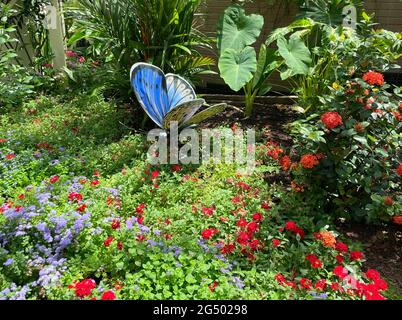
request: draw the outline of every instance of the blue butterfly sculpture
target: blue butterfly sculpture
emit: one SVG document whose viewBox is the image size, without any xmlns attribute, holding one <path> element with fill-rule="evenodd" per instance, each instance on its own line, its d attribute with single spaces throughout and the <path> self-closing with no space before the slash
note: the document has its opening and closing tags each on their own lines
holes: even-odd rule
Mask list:
<svg viewBox="0 0 402 320">
<path fill-rule="evenodd" d="M 137 63 L 132 66 L 130 73 L 131 77 L 131 83 L 138 101 L 147 114 L 157 125 L 163 129 L 169 129 L 171 121 L 177 121 L 180 128 L 196 124 L 224 110 L 227 106 L 225 103 L 212 106 L 196 114 L 196 112 L 205 104 L 205 99 L 197 99 L 195 92 L 191 85 L 183 78 L 174 74 L 164 74 L 162 70 L 155 66 L 145 63 Z"/>
</svg>

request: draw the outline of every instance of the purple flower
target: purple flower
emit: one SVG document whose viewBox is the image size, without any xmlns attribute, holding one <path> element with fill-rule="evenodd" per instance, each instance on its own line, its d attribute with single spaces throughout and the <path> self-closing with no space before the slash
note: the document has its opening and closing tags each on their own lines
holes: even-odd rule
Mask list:
<svg viewBox="0 0 402 320">
<path fill-rule="evenodd" d="M 7 260 L 7 261 L 3 263 L 4 266 L 8 266 L 12 264 L 13 264 L 14 260 L 15 259 L 10 258 L 8 259 Z"/>
<path fill-rule="evenodd" d="M 232 280 L 236 287 L 241 288 L 239 289 L 243 289 L 244 288 L 244 284 L 242 280 L 238 277 L 233 277 Z"/>
</svg>

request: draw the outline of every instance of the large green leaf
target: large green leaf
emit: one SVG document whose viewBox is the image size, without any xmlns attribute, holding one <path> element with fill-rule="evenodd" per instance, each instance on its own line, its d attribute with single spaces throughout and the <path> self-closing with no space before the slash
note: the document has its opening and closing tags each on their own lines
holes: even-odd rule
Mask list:
<svg viewBox="0 0 402 320">
<path fill-rule="evenodd" d="M 279 54 L 284 58 L 285 63 L 288 68 L 281 76 L 283 80 L 291 76 L 299 74 L 306 75 L 309 71 L 309 65 L 312 63 L 311 54 L 309 50 L 304 43 L 301 37 L 297 35 L 292 35 L 288 41 L 283 37 L 279 38 L 277 42 Z"/>
<path fill-rule="evenodd" d="M 217 41 L 218 49 L 221 55 L 227 48 L 237 49 L 241 50 L 246 46 L 252 45 L 260 35 L 264 22 L 263 16 L 254 14 L 247 16 L 243 8 L 237 5 L 234 5 L 227 8 L 221 17 L 219 22 L 217 34 Z"/>
<path fill-rule="evenodd" d="M 257 69 L 254 75 L 253 82 L 253 89 L 254 89 L 261 85 L 271 73 L 275 70 L 278 65 L 278 62 L 275 55 L 276 52 L 277 51 L 271 48 L 267 48 L 266 45 L 262 44 L 259 53 L 257 63 Z"/>
<path fill-rule="evenodd" d="M 219 68 L 221 76 L 231 89 L 235 91 L 239 91 L 244 85 L 252 79 L 253 75 L 256 71 L 257 66 L 256 51 L 251 47 L 245 47 L 244 49 L 240 50 L 231 49 L 231 48 L 225 50 L 221 56 L 219 62 Z"/>
</svg>

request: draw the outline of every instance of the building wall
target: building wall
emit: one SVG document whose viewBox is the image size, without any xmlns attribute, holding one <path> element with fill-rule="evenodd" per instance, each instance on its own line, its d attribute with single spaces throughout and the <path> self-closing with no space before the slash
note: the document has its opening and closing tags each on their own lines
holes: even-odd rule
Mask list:
<svg viewBox="0 0 402 320">
<path fill-rule="evenodd" d="M 254 2 L 246 4 L 245 9 L 247 14 L 254 13 L 258 13 L 264 16 L 264 28 L 255 46 L 259 48 L 270 32 L 275 28 L 285 26 L 292 22 L 297 12 L 297 7 L 290 2 L 292 1 L 282 0 L 276 1 L 275 5 L 269 6 L 266 0 L 254 0 Z M 379 23 L 382 28 L 397 32 L 402 32 L 402 2 L 399 0 L 365 0 L 365 8 L 368 13 L 376 13 L 375 21 Z M 202 21 L 202 26 L 201 30 L 209 36 L 215 37 L 218 20 L 223 11 L 233 2 L 230 0 L 207 0 L 201 10 L 203 14 Z M 218 75 L 213 76 L 205 76 L 203 79 L 203 85 L 224 84 Z M 285 85 L 280 80 L 279 75 L 274 75 L 272 83 L 276 84 Z M 213 52 L 206 53 L 217 60 L 217 55 Z M 399 61 L 402 66 L 402 59 Z"/>
</svg>

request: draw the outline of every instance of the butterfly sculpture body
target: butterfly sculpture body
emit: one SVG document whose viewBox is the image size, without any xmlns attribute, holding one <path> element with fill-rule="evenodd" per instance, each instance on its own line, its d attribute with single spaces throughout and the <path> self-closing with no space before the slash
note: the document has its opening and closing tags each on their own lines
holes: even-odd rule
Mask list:
<svg viewBox="0 0 402 320">
<path fill-rule="evenodd" d="M 144 110 L 153 121 L 160 127 L 164 129 L 169 129 L 171 121 L 178 122 L 179 127 L 183 127 L 196 124 L 222 111 L 226 108 L 226 104 L 218 104 L 208 108 L 196 114 L 197 112 L 205 103 L 205 99 L 197 99 L 194 89 L 186 80 L 179 76 L 174 74 L 164 74 L 162 70 L 155 66 L 145 63 L 137 63 L 132 66 L 130 73 L 131 83 L 138 101 Z"/>
</svg>

